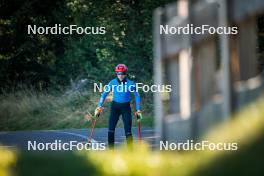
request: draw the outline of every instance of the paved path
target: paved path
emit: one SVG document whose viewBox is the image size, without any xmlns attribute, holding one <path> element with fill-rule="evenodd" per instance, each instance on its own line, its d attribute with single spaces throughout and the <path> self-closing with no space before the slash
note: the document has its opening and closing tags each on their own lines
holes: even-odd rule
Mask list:
<svg viewBox="0 0 264 176">
<path fill-rule="evenodd" d="M 46 143 L 53 142 L 56 140 L 61 140 L 61 142 L 77 141 L 80 142 L 87 142 L 91 129 L 69 129 L 65 130 L 48 130 L 26 131 L 22 131 L 4 132 L 0 132 L 0 144 L 5 146 L 12 147 L 17 147 L 23 150 L 27 150 L 28 141 L 36 141 L 39 143 Z M 95 128 L 93 136 L 93 140 L 96 142 L 103 142 L 107 143 L 107 128 Z M 155 139 L 154 132 L 153 128 L 142 128 L 141 131 L 143 140 L 148 142 L 153 148 Z M 124 129 L 122 128 L 117 128 L 115 136 L 116 136 L 116 145 L 120 145 L 125 140 Z M 137 128 L 132 128 L 132 131 L 135 142 L 137 139 Z"/>
</svg>

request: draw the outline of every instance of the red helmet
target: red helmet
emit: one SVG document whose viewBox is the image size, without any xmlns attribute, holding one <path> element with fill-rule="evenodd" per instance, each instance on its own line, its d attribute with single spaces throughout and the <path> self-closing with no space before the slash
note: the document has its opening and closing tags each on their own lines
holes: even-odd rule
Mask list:
<svg viewBox="0 0 264 176">
<path fill-rule="evenodd" d="M 124 64 L 118 64 L 115 68 L 115 72 L 127 72 L 128 71 L 128 67 Z"/>
</svg>

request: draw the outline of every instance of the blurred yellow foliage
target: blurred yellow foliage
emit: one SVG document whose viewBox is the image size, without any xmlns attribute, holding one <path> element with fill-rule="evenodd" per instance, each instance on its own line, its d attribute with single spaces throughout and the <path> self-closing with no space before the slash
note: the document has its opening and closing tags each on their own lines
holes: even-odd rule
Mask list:
<svg viewBox="0 0 264 176">
<path fill-rule="evenodd" d="M 0 146 L 0 176 L 6 176 L 11 175 L 9 170 L 10 166 L 16 162 L 16 157 L 15 152 L 12 151 Z"/>
</svg>

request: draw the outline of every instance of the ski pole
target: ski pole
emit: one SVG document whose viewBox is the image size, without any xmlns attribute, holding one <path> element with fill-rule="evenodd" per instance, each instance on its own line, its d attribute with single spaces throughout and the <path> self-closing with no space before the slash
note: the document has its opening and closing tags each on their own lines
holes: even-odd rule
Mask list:
<svg viewBox="0 0 264 176">
<path fill-rule="evenodd" d="M 93 120 L 92 130 L 90 134 L 90 136 L 88 140 L 88 143 L 92 142 L 91 141 L 94 130 L 96 124 L 96 120 Z"/>
<path fill-rule="evenodd" d="M 94 129 L 96 125 L 97 118 L 99 118 L 100 114 L 99 112 L 96 116 L 97 117 L 93 119 L 92 122 L 92 130 L 90 134 L 90 136 L 88 140 L 88 144 L 89 143 L 91 142 L 94 130 Z"/>
<path fill-rule="evenodd" d="M 138 143 L 140 143 L 141 139 L 141 133 L 140 120 L 142 119 L 141 115 L 139 115 L 137 114 L 136 116 L 138 124 Z"/>
</svg>

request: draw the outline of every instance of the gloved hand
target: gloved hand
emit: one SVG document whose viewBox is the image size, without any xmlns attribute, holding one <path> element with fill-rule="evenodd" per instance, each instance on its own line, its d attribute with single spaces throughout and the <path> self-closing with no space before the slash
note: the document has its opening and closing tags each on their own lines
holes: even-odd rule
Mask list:
<svg viewBox="0 0 264 176">
<path fill-rule="evenodd" d="M 143 116 L 142 118 L 142 111 L 141 110 L 137 110 L 135 113 L 135 115 L 137 119 L 138 120 L 142 120 Z"/>
<path fill-rule="evenodd" d="M 103 107 L 98 107 L 95 109 L 94 116 L 97 117 L 98 117 L 100 113 L 101 114 L 103 111 Z"/>
</svg>

